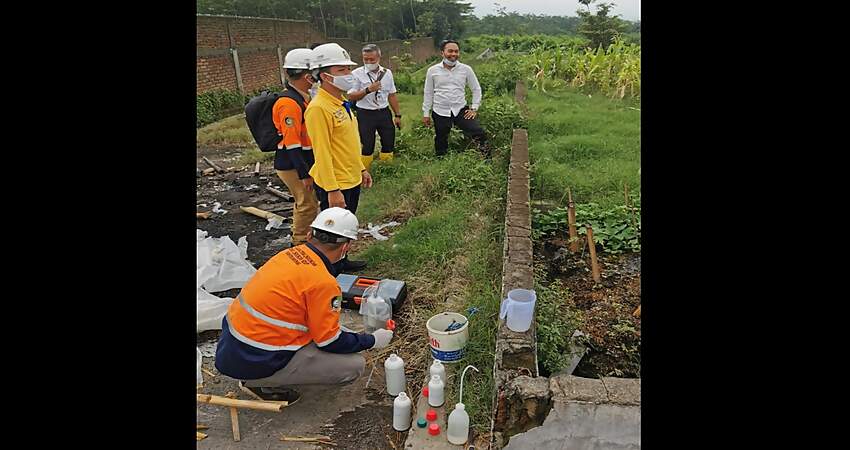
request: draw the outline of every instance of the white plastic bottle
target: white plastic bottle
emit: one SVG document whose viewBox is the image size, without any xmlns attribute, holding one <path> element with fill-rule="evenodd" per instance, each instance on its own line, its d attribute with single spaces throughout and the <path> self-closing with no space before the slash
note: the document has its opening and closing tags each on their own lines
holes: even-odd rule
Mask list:
<svg viewBox="0 0 850 450">
<path fill-rule="evenodd" d="M 387 321 L 392 318 L 392 305 L 382 297 L 377 295 L 378 287 L 374 285 L 364 291 L 363 299 L 360 307 L 359 312 L 363 318 L 366 333 L 371 333 L 378 329 L 387 327 Z"/>
<path fill-rule="evenodd" d="M 458 445 L 465 444 L 468 438 L 469 428 L 469 417 L 465 409 L 465 405 L 462 403 L 457 403 L 455 409 L 450 414 L 448 419 L 447 436 L 448 440 L 451 444 Z"/>
<path fill-rule="evenodd" d="M 448 418 L 447 434 L 447 438 L 450 443 L 456 445 L 460 445 L 465 444 L 468 439 L 469 429 L 469 418 L 468 414 L 465 410 L 465 406 L 462 402 L 463 386 L 464 377 L 468 369 L 472 369 L 479 372 L 474 366 L 468 365 L 461 374 L 459 401 L 456 405 L 454 410 L 450 414 Z"/>
<path fill-rule="evenodd" d="M 391 354 L 385 361 L 386 384 L 389 395 L 396 396 L 406 390 L 406 379 L 404 371 L 404 360 L 395 354 Z"/>
<path fill-rule="evenodd" d="M 428 385 L 429 390 L 428 401 L 429 405 L 434 407 L 438 407 L 444 405 L 444 384 L 442 380 L 439 375 L 432 375 Z"/>
<path fill-rule="evenodd" d="M 446 372 L 445 367 L 439 360 L 435 359 L 429 369 L 429 373 L 431 376 L 438 375 L 445 385 L 447 381 L 446 378 Z"/>
<path fill-rule="evenodd" d="M 403 432 L 408 430 L 411 425 L 411 415 L 412 402 L 405 392 L 400 392 L 393 403 L 393 428 L 397 431 Z"/>
</svg>

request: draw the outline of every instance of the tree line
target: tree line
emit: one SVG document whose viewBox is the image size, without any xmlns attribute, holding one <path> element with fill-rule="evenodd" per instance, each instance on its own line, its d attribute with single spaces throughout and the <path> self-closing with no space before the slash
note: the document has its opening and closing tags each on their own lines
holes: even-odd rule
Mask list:
<svg viewBox="0 0 850 450">
<path fill-rule="evenodd" d="M 457 39 L 481 34 L 502 35 L 523 34 L 578 35 L 586 37 L 594 47 L 609 44 L 615 34 L 640 33 L 640 22 L 628 22 L 610 14 L 613 3 L 599 3 L 593 13 L 589 5 L 597 0 L 579 0 L 585 8 L 577 10 L 577 16 L 552 16 L 507 12 L 505 7 L 499 7 L 496 13 L 479 18 L 473 15 L 473 6 L 460 0 L 385 0 L 379 1 L 349 0 L 197 0 L 197 13 L 204 14 L 307 20 L 314 24 L 328 37 L 349 38 L 365 42 L 389 39 L 405 39 L 415 37 L 432 36 L 435 42 L 448 38 Z"/>
</svg>

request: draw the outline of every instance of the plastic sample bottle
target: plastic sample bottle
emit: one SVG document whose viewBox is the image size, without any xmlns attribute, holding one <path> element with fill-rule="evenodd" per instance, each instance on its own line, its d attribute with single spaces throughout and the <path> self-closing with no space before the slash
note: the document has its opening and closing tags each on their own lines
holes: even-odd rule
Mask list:
<svg viewBox="0 0 850 450">
<path fill-rule="evenodd" d="M 468 439 L 469 429 L 469 418 L 468 414 L 465 410 L 465 406 L 462 402 L 463 384 L 466 372 L 471 369 L 478 371 L 474 366 L 468 365 L 461 374 L 461 378 L 459 400 L 454 409 L 450 414 L 448 418 L 447 433 L 447 438 L 450 443 L 456 445 L 460 445 L 465 444 Z"/>
<path fill-rule="evenodd" d="M 446 372 L 445 367 L 439 360 L 435 359 L 429 369 L 429 373 L 431 376 L 436 375 L 440 376 L 440 378 L 445 386 L 446 382 Z"/>
<path fill-rule="evenodd" d="M 455 409 L 450 414 L 448 419 L 447 434 L 448 441 L 452 444 L 457 445 L 461 445 L 467 442 L 469 431 L 469 417 L 465 409 L 465 405 L 462 403 L 457 403 Z"/>
<path fill-rule="evenodd" d="M 412 402 L 405 392 L 400 392 L 393 403 L 393 428 L 397 431 L 401 432 L 406 431 L 410 428 L 411 422 L 410 415 L 412 406 Z M 467 427 L 468 425 L 468 416 L 467 418 Z"/>
<path fill-rule="evenodd" d="M 386 384 L 389 395 L 396 396 L 400 393 L 406 390 L 406 379 L 404 371 L 404 360 L 395 354 L 391 354 L 385 361 Z"/>
<path fill-rule="evenodd" d="M 442 380 L 439 375 L 432 375 L 428 385 L 429 391 L 428 402 L 430 406 L 437 407 L 444 405 L 444 384 Z"/>
</svg>

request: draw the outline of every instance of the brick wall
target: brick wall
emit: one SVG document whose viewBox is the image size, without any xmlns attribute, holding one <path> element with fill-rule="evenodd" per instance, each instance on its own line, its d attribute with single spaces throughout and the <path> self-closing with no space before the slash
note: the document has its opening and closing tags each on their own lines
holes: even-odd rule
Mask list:
<svg viewBox="0 0 850 450">
<path fill-rule="evenodd" d="M 364 43 L 346 38 L 327 38 L 309 22 L 292 20 L 198 15 L 196 31 L 197 49 L 197 94 L 216 89 L 239 90 L 231 48 L 237 50 L 243 88 L 246 94 L 263 87 L 280 84 L 280 70 L 277 49 L 279 45 L 283 54 L 294 48 L 305 47 L 315 42 L 336 42 L 348 51 L 355 62 L 362 63 L 360 50 Z M 438 53 L 431 38 L 415 38 L 406 45 L 401 40 L 375 41 L 382 49 L 382 64 L 395 69 L 390 56 L 399 56 L 410 51 L 415 61 L 423 61 L 430 56 Z"/>
<path fill-rule="evenodd" d="M 275 50 L 269 50 L 246 52 L 240 52 L 239 55 L 241 74 L 245 92 L 249 93 L 268 86 L 281 85 L 277 51 Z"/>
<path fill-rule="evenodd" d="M 237 84 L 233 62 L 231 57 L 227 56 L 213 56 L 209 57 L 197 57 L 197 94 L 215 89 L 236 90 Z"/>
</svg>

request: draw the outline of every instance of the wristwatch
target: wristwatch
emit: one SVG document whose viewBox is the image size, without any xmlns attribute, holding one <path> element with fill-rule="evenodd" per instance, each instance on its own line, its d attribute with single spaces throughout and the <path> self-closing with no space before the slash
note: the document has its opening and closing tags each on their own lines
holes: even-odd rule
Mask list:
<svg viewBox="0 0 850 450">
<path fill-rule="evenodd" d="M 394 116 L 398 118 L 400 118 L 403 116 L 400 114 L 395 114 Z"/>
</svg>

